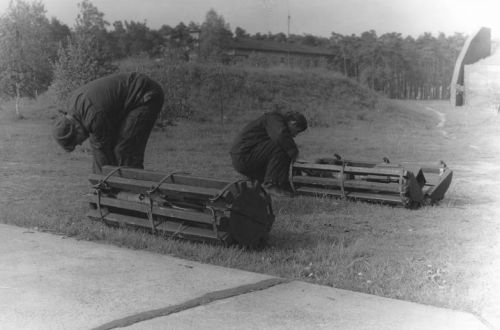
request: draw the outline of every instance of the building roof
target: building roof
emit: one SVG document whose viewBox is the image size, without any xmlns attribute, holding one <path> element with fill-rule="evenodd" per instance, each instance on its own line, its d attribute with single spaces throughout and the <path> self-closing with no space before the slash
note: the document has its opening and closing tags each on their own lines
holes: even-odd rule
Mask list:
<svg viewBox="0 0 500 330">
<path fill-rule="evenodd" d="M 327 56 L 332 56 L 334 55 L 332 51 L 328 49 L 297 44 L 280 42 L 265 40 L 243 39 L 236 39 L 227 44 L 228 48 L 237 50 L 256 51 L 269 52 L 290 53 L 306 55 Z"/>
</svg>

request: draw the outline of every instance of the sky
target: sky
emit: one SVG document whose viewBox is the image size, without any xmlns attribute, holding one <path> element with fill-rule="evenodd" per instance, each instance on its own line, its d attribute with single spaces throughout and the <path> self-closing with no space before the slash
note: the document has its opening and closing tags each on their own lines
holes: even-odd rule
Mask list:
<svg viewBox="0 0 500 330">
<path fill-rule="evenodd" d="M 156 30 L 163 25 L 175 26 L 182 21 L 186 24 L 192 21 L 196 23 L 202 23 L 207 12 L 211 9 L 222 15 L 233 31 L 238 26 L 250 33 L 288 33 L 288 14 L 290 14 L 290 34 L 311 34 L 317 36 L 329 37 L 333 31 L 344 35 L 357 34 L 374 29 L 378 36 L 391 32 L 401 33 L 403 37 L 410 36 L 417 37 L 425 32 L 430 32 L 436 37 L 440 31 L 449 36 L 457 32 L 469 35 L 482 26 L 491 27 L 493 38 L 500 38 L 500 0 L 124 0 L 90 0 L 98 9 L 105 14 L 104 18 L 110 23 L 119 20 L 126 21 L 146 22 L 148 27 Z M 70 27 L 74 26 L 78 10 L 77 4 L 81 0 L 38 0 L 44 3 L 48 18 L 55 17 Z M 6 12 L 10 0 L 0 0 L 0 15 Z M 23 0 L 29 2 L 34 0 Z"/>
</svg>

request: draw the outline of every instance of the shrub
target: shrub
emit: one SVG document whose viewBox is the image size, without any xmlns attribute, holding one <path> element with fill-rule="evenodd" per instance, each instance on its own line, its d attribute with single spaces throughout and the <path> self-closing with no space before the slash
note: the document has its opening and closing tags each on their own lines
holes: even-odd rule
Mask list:
<svg viewBox="0 0 500 330">
<path fill-rule="evenodd" d="M 61 107 L 71 92 L 80 86 L 90 81 L 109 74 L 117 70 L 116 66 L 112 65 L 110 61 L 93 51 L 93 42 L 87 42 L 84 40 L 79 40 L 75 41 L 69 40 L 66 47 L 60 46 L 58 54 L 58 59 L 54 64 L 54 78 L 51 89 L 56 97 L 56 101 Z"/>
</svg>

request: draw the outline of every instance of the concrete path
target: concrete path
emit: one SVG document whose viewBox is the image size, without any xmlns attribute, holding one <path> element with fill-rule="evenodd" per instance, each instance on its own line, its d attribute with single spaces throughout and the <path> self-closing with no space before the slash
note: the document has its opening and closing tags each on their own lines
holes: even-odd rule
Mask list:
<svg viewBox="0 0 500 330">
<path fill-rule="evenodd" d="M 0 224 L 0 329 L 112 329 L 116 328 L 139 329 L 372 329 L 488 329 L 487 325 L 471 314 L 295 281 L 193 262 L 162 255 L 71 239 L 21 228 Z"/>
</svg>

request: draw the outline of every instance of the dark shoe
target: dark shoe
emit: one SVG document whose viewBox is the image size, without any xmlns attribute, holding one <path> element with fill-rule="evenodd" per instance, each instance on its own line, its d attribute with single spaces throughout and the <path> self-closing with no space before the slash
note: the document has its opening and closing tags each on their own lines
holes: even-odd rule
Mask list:
<svg viewBox="0 0 500 330">
<path fill-rule="evenodd" d="M 293 193 L 287 190 L 286 190 L 274 185 L 266 185 L 268 186 L 264 186 L 265 191 L 271 196 L 276 197 L 293 197 Z"/>
</svg>

